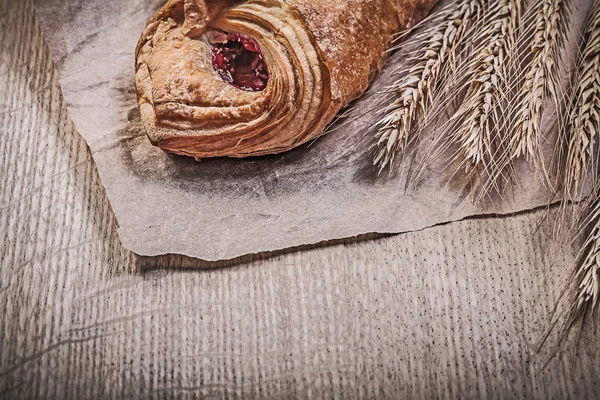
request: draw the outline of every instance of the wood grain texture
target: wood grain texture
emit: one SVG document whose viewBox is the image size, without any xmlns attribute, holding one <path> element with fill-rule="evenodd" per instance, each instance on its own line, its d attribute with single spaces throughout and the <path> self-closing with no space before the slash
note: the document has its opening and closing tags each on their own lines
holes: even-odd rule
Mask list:
<svg viewBox="0 0 600 400">
<path fill-rule="evenodd" d="M 535 351 L 566 277 L 573 254 L 560 252 L 560 240 L 553 240 L 544 210 L 507 218 L 473 219 L 408 234 L 279 254 L 259 255 L 213 265 L 182 257 L 139 258 L 125 250 L 119 242 L 114 218 L 86 145 L 70 123 L 47 48 L 43 42 L 30 0 L 0 0 L 0 349 L 0 397 L 5 398 L 459 398 L 598 398 L 600 391 L 599 334 L 590 323 L 584 327 L 580 341 L 542 367 L 548 350 Z"/>
</svg>

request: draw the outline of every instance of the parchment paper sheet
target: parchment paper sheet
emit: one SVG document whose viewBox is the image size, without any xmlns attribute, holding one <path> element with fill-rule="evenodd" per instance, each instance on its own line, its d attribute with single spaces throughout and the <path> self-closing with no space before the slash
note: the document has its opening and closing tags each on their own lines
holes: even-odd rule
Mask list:
<svg viewBox="0 0 600 400">
<path fill-rule="evenodd" d="M 35 5 L 46 40 L 51 49 L 71 118 L 89 145 L 119 224 L 119 234 L 124 245 L 139 255 L 182 254 L 211 261 L 371 233 L 396 233 L 416 230 L 474 215 L 512 213 L 546 205 L 552 196 L 533 172 L 520 165 L 520 183 L 496 201 L 473 204 L 468 184 L 449 180 L 454 169 L 444 169 L 444 161 L 428 169 L 417 189 L 405 193 L 404 173 L 377 176 L 377 171 L 369 167 L 370 157 L 366 132 L 374 120 L 372 113 L 351 123 L 343 122 L 329 134 L 310 144 L 281 155 L 241 160 L 215 159 L 198 161 L 167 154 L 149 144 L 142 128 L 137 107 L 134 82 L 134 52 L 137 41 L 147 21 L 165 0 L 36 0 Z M 357 101 L 353 116 L 361 115 L 383 98 L 376 92 L 390 83 L 389 71 L 403 61 L 402 53 L 392 57 L 382 76 L 374 84 L 373 93 Z M 579 29 L 590 2 L 581 0 L 573 20 L 573 31 Z M 410 167 L 408 159 L 398 170 L 402 171 Z M 547 126 L 552 126 L 552 119 L 548 116 Z"/>
</svg>

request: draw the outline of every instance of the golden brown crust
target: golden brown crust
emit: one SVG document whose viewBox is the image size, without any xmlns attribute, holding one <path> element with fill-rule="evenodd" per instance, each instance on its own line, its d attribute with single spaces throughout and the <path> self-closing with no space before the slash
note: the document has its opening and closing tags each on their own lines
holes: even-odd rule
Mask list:
<svg viewBox="0 0 600 400">
<path fill-rule="evenodd" d="M 345 105 L 361 95 L 368 86 L 370 78 L 380 69 L 382 62 L 382 55 L 389 44 L 392 35 L 398 28 L 398 21 L 393 5 L 391 1 L 359 1 L 337 0 L 309 1 L 303 0 L 284 0 L 299 10 L 325 57 L 332 76 L 332 95 Z"/>
<path fill-rule="evenodd" d="M 381 68 L 384 50 L 389 44 L 393 33 L 422 17 L 435 0 L 254 0 L 239 2 L 224 0 L 171 0 L 152 18 L 141 38 L 136 53 L 136 80 L 142 120 L 152 143 L 170 152 L 201 158 L 218 156 L 241 157 L 276 153 L 288 150 L 320 135 L 338 111 L 365 91 L 370 80 Z M 214 30 L 243 33 L 256 39 L 262 50 L 271 76 L 265 90 L 253 92 L 241 90 L 224 82 L 212 67 L 210 33 Z"/>
</svg>

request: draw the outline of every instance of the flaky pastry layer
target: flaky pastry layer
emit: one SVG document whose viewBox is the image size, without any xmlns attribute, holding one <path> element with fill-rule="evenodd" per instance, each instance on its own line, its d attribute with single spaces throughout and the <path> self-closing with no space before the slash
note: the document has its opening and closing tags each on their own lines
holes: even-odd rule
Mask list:
<svg viewBox="0 0 600 400">
<path fill-rule="evenodd" d="M 200 159 L 219 156 L 244 157 L 278 153 L 294 148 L 322 134 L 326 126 L 341 109 L 364 92 L 373 78 L 380 70 L 393 34 L 421 20 L 436 0 L 258 0 L 240 1 L 218 0 L 169 0 L 147 25 L 136 50 L 136 83 L 142 120 L 151 142 L 167 151 Z M 224 81 L 213 66 L 212 51 L 214 32 L 236 32 L 253 38 L 259 45 L 269 72 L 269 80 L 263 91 L 243 90 Z"/>
</svg>

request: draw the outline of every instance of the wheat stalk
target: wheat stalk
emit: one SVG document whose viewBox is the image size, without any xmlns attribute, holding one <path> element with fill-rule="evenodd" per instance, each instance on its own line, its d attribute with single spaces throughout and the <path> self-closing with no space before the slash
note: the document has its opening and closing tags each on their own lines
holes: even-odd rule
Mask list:
<svg viewBox="0 0 600 400">
<path fill-rule="evenodd" d="M 593 174 L 594 188 L 590 202 L 592 206 L 582 219 L 581 230 L 592 228 L 582 248 L 574 274 L 573 285 L 574 290 L 571 295 L 568 318 L 563 331 L 563 337 L 578 318 L 585 316 L 586 310 L 597 306 L 600 295 L 599 277 L 600 269 L 600 192 L 598 162 L 599 155 L 595 144 L 600 133 L 600 0 L 596 0 L 591 10 L 588 24 L 585 31 L 583 48 L 571 99 L 567 122 L 570 135 L 567 151 L 565 184 L 563 201 L 572 200 L 579 198 L 579 192 L 588 171 L 592 170 Z"/>
<path fill-rule="evenodd" d="M 403 151 L 408 141 L 409 135 L 415 121 L 426 113 L 432 97 L 432 91 L 442 78 L 444 69 L 449 67 L 446 62 L 452 60 L 457 48 L 462 42 L 469 27 L 481 12 L 481 5 L 480 0 L 462 0 L 442 11 L 442 15 L 438 17 L 435 25 L 419 37 L 428 37 L 425 47 L 416 56 L 417 63 L 410 68 L 407 74 L 393 89 L 398 94 L 398 98 L 387 108 L 386 115 L 380 123 L 378 131 L 376 135 L 374 164 L 382 170 L 387 166 L 391 166 L 397 153 Z"/>
<path fill-rule="evenodd" d="M 583 309 L 586 304 L 591 301 L 592 309 L 597 306 L 600 295 L 600 283 L 599 279 L 600 267 L 600 219 L 596 216 L 600 211 L 600 203 L 597 202 L 594 208 L 594 214 L 596 214 L 595 223 L 591 233 L 583 247 L 586 249 L 580 265 L 576 273 L 575 278 L 577 289 L 572 305 L 575 315 L 579 311 Z"/>
<path fill-rule="evenodd" d="M 549 95 L 557 107 L 559 102 L 560 75 L 558 66 L 560 61 L 560 53 L 564 46 L 567 27 L 568 5 L 566 0 L 539 0 L 536 5 L 537 10 L 530 45 L 531 60 L 526 69 L 525 76 L 520 95 L 521 100 L 517 105 L 516 121 L 513 133 L 508 148 L 508 162 L 524 156 L 534 161 L 539 158 L 539 151 L 542 138 L 541 124 L 545 101 Z"/>
<path fill-rule="evenodd" d="M 482 46 L 469 66 L 467 73 L 468 79 L 468 91 L 462 104 L 451 120 L 461 121 L 454 135 L 454 141 L 458 143 L 459 149 L 455 157 L 467 172 L 481 166 L 489 172 L 498 150 L 495 145 L 498 141 L 498 132 L 504 124 L 504 114 L 501 109 L 510 87 L 509 78 L 511 53 L 514 49 L 514 39 L 520 8 L 520 0 L 500 0 L 497 5 L 487 25 L 479 35 L 482 39 Z"/>
<path fill-rule="evenodd" d="M 588 26 L 585 33 L 586 41 L 582 52 L 581 63 L 578 69 L 578 77 L 571 103 L 571 109 L 568 116 L 568 125 L 570 132 L 567 154 L 566 171 L 565 198 L 572 200 L 578 198 L 581 185 L 586 176 L 592 161 L 596 157 L 594 148 L 598 133 L 600 133 L 600 1 L 596 0 L 593 6 Z"/>
</svg>

